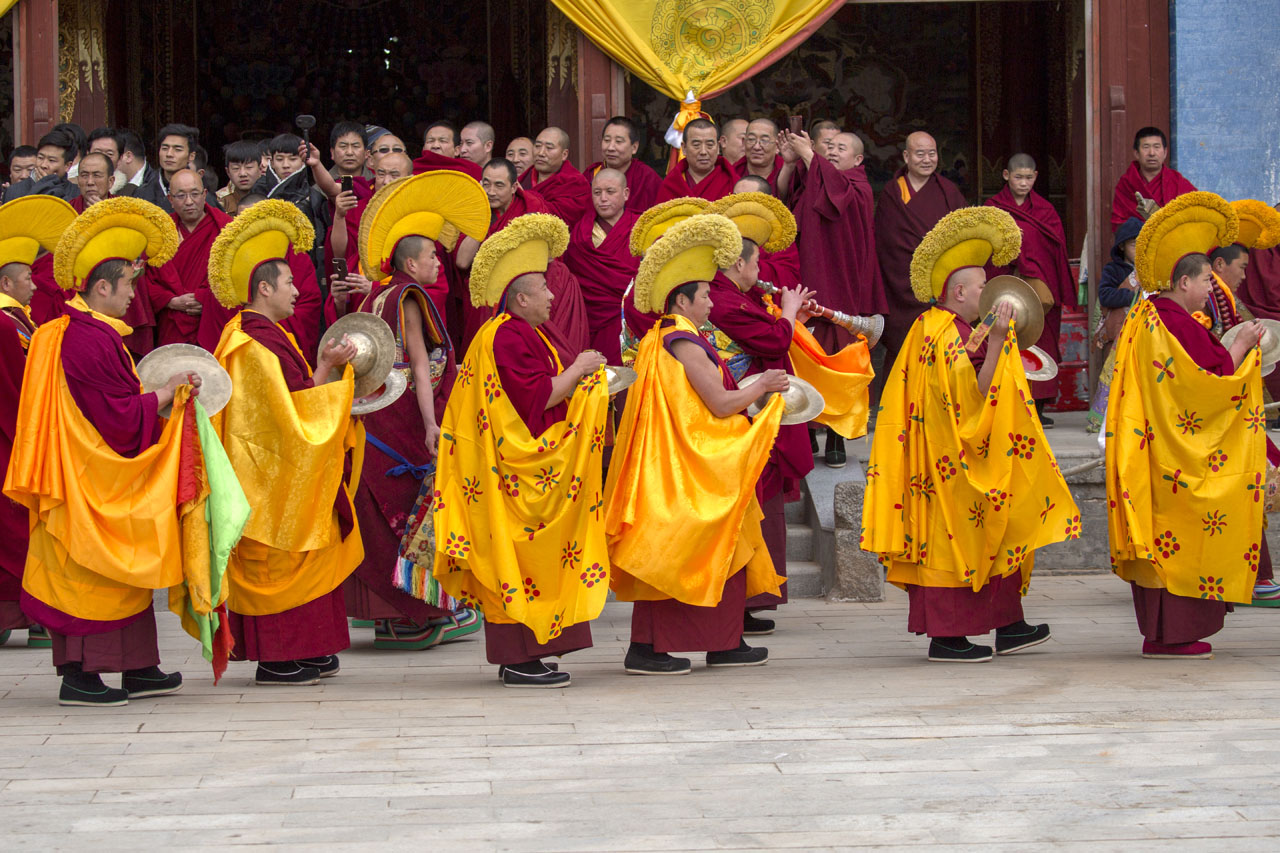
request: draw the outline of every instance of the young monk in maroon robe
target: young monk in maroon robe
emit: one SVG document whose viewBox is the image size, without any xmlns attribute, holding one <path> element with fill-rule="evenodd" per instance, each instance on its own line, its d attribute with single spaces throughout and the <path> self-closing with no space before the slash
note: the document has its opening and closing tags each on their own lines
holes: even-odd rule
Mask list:
<svg viewBox="0 0 1280 853">
<path fill-rule="evenodd" d="M 1154 127 L 1143 127 L 1134 137 L 1134 160 L 1118 181 L 1113 194 L 1111 214 L 1111 227 L 1113 231 L 1128 218 L 1139 216 L 1136 194 L 1154 201 L 1157 206 L 1163 206 L 1176 197 L 1196 190 L 1195 186 L 1178 172 L 1164 165 L 1168 155 L 1168 141 L 1164 131 Z"/>
<path fill-rule="evenodd" d="M 559 217 L 571 228 L 591 209 L 590 186 L 587 179 L 568 159 L 570 139 L 567 133 L 556 127 L 550 127 L 543 130 L 535 140 L 533 166 L 519 177 L 520 186 L 528 190 L 535 190 L 547 204 L 550 212 Z"/>
<path fill-rule="evenodd" d="M 937 173 L 938 159 L 937 144 L 929 134 L 917 131 L 908 137 L 904 146 L 904 165 L 881 191 L 875 213 L 875 232 L 876 250 L 888 305 L 885 327 L 882 339 L 885 347 L 885 364 L 892 364 L 910 328 L 927 306 L 915 298 L 910 287 L 910 266 L 913 253 L 925 236 L 944 215 L 967 205 L 964 198 L 954 183 Z"/>
<path fill-rule="evenodd" d="M 174 174 L 169 186 L 169 199 L 174 211 L 171 215 L 178 228 L 181 240 L 177 254 L 166 266 L 165 273 L 152 279 L 149 296 L 157 321 L 157 346 L 175 343 L 197 344 L 202 306 L 211 300 L 208 290 L 209 253 L 215 239 L 232 218 L 206 201 L 202 179 L 194 172 L 184 169 Z"/>
<path fill-rule="evenodd" d="M 622 298 L 639 265 L 639 259 L 631 255 L 629 248 L 632 229 L 639 215 L 626 208 L 630 190 L 622 173 L 613 169 L 604 169 L 596 173 L 592 181 L 593 214 L 584 217 L 570 231 L 570 241 L 563 262 L 577 278 L 587 312 L 590 335 L 589 346 L 603 354 L 608 364 L 621 364 Z"/>
<path fill-rule="evenodd" d="M 665 177 L 655 202 L 660 203 L 675 198 L 692 196 L 714 201 L 730 194 L 739 176 L 730 163 L 721 156 L 716 127 L 710 120 L 698 118 L 692 121 L 685 127 L 682 151 L 685 158 Z"/>
<path fill-rule="evenodd" d="M 592 164 L 583 174 L 591 182 L 604 167 L 623 173 L 627 194 L 625 209 L 639 215 L 656 203 L 658 193 L 662 180 L 652 168 L 635 158 L 639 147 L 639 130 L 635 122 L 624 116 L 615 116 L 607 122 L 602 133 L 601 146 L 603 161 Z"/>
<path fill-rule="evenodd" d="M 1061 360 L 1059 338 L 1063 306 L 1076 308 L 1077 290 L 1070 273 L 1065 233 L 1061 220 L 1053 205 L 1033 189 L 1038 174 L 1034 159 L 1022 152 L 1011 157 L 1003 174 L 1006 184 L 996 195 L 986 201 L 984 205 L 996 207 L 1010 213 L 1022 233 L 1021 251 L 1013 267 L 1021 278 L 1040 281 L 1053 297 L 1054 305 L 1045 311 L 1043 332 L 1036 344 L 1056 362 Z M 1032 381 L 1029 385 L 1043 426 L 1053 426 L 1053 421 L 1043 414 L 1044 406 L 1058 396 L 1059 381 L 1057 377 L 1046 381 Z M 1007 273 L 1010 269 L 991 266 L 987 276 Z"/>
</svg>

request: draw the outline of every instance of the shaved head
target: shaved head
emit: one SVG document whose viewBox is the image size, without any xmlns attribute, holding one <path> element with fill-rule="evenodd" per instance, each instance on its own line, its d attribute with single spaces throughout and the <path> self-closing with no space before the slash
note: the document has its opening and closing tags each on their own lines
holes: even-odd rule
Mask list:
<svg viewBox="0 0 1280 853">
<path fill-rule="evenodd" d="M 596 174 L 591 182 L 592 202 L 599 219 L 612 225 L 616 222 L 623 212 L 629 194 L 624 173 L 612 168 L 602 168 Z"/>
<path fill-rule="evenodd" d="M 495 136 L 492 126 L 482 121 L 473 121 L 464 126 L 460 134 L 460 143 L 458 147 L 459 156 L 477 164 L 483 166 L 492 159 Z"/>
<path fill-rule="evenodd" d="M 534 142 L 533 159 L 534 168 L 540 176 L 545 178 L 558 173 L 567 159 L 570 141 L 569 136 L 562 128 L 551 126 L 543 130 Z"/>
<path fill-rule="evenodd" d="M 908 174 L 913 183 L 921 185 L 936 171 L 938 163 L 937 143 L 931 135 L 922 131 L 917 131 L 908 136 L 905 143 L 903 155 Z"/>
<path fill-rule="evenodd" d="M 524 173 L 532 165 L 533 151 L 533 141 L 526 137 L 518 137 L 510 142 L 506 151 L 506 157 L 516 168 L 519 173 Z"/>
<path fill-rule="evenodd" d="M 1037 171 L 1036 163 L 1033 157 L 1025 153 L 1017 153 L 1009 159 L 1007 167 L 1008 171 L 1013 172 L 1024 170 Z"/>
<path fill-rule="evenodd" d="M 626 185 L 625 173 L 615 169 L 606 167 L 600 169 L 592 179 L 592 186 L 601 183 L 615 183 L 622 186 Z"/>
<path fill-rule="evenodd" d="M 174 212 L 188 229 L 196 227 L 206 214 L 206 205 L 205 190 L 202 177 L 196 172 L 189 169 L 181 169 L 174 173 L 170 180 L 169 191 L 169 201 Z"/>
<path fill-rule="evenodd" d="M 860 137 L 853 133 L 847 132 L 842 132 L 834 135 L 828 142 L 826 156 L 829 162 L 842 171 L 855 168 L 862 163 L 864 155 L 864 146 Z"/>
<path fill-rule="evenodd" d="M 744 140 L 748 127 L 748 122 L 744 119 L 732 119 L 723 123 L 719 143 L 725 157 L 732 163 L 742 158 L 746 153 Z"/>
<path fill-rule="evenodd" d="M 752 175 L 748 174 L 739 180 L 735 185 L 733 189 L 733 193 L 758 192 L 768 195 L 773 195 L 772 188 L 766 179 L 756 175 Z"/>
<path fill-rule="evenodd" d="M 487 123 L 482 121 L 473 121 L 464 126 L 462 132 L 465 136 L 468 132 L 474 133 L 481 141 L 491 142 L 495 141 L 495 133 L 493 127 Z"/>
</svg>

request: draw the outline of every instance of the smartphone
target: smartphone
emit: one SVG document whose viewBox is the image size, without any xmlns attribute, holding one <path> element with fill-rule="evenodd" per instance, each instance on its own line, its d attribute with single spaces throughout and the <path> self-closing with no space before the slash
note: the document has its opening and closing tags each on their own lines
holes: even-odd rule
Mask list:
<svg viewBox="0 0 1280 853">
<path fill-rule="evenodd" d="M 335 258 L 331 260 L 331 270 L 332 276 L 336 276 L 337 280 L 341 281 L 345 280 L 349 272 L 346 258 Z"/>
<path fill-rule="evenodd" d="M 341 191 L 345 193 L 352 192 L 353 190 L 353 180 L 351 176 L 343 176 L 341 179 Z"/>
<path fill-rule="evenodd" d="M 803 131 L 803 116 L 797 115 L 789 115 L 789 128 L 791 133 L 798 135 Z"/>
</svg>

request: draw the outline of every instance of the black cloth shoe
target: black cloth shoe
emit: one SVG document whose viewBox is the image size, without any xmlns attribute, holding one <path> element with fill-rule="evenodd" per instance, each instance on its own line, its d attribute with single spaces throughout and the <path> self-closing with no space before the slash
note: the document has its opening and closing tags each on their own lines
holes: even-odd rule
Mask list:
<svg viewBox="0 0 1280 853">
<path fill-rule="evenodd" d="M 825 465 L 830 468 L 843 468 L 847 463 L 846 451 L 843 438 L 829 428 L 827 429 L 824 459 Z"/>
<path fill-rule="evenodd" d="M 1054 427 L 1054 420 L 1045 413 L 1044 410 L 1048 401 L 1043 400 L 1035 402 L 1035 408 L 1043 429 L 1049 429 Z"/>
<path fill-rule="evenodd" d="M 316 668 L 320 678 L 327 678 L 335 676 L 340 672 L 339 658 L 336 654 L 304 659 L 299 659 L 294 662 L 299 666 L 303 668 Z"/>
<path fill-rule="evenodd" d="M 706 664 L 709 668 L 716 667 L 734 667 L 764 665 L 768 660 L 768 649 L 763 647 L 751 647 L 741 640 L 738 648 L 733 650 L 708 652 L 706 656 Z"/>
<path fill-rule="evenodd" d="M 552 662 L 542 661 L 543 665 L 548 669 L 554 672 L 559 670 L 558 663 Z M 498 670 L 498 679 L 502 681 L 506 669 L 506 665 L 499 665 Z"/>
<path fill-rule="evenodd" d="M 562 688 L 570 685 L 571 677 L 569 673 L 551 669 L 540 661 L 530 662 L 505 666 L 502 675 L 503 686 L 509 688 L 532 688 L 539 689 Z"/>
<path fill-rule="evenodd" d="M 165 674 L 157 665 L 143 669 L 126 671 L 122 678 L 122 686 L 127 692 L 130 699 L 135 699 L 159 696 L 175 693 L 181 689 L 183 681 L 181 673 Z"/>
<path fill-rule="evenodd" d="M 691 664 L 689 659 L 675 657 L 669 654 L 655 652 L 652 645 L 632 642 L 629 647 L 624 662 L 624 668 L 627 673 L 642 675 L 685 675 L 691 673 Z"/>
<path fill-rule="evenodd" d="M 305 686 L 317 684 L 320 677 L 318 668 L 301 666 L 295 661 L 281 661 L 279 662 L 260 662 L 255 676 L 255 684 L 265 686 Z"/>
<path fill-rule="evenodd" d="M 1046 623 L 1033 626 L 1023 620 L 998 629 L 996 633 L 996 654 L 1001 655 L 1012 654 L 1040 644 L 1046 642 L 1050 637 L 1050 628 Z"/>
<path fill-rule="evenodd" d="M 818 456 L 820 452 L 815 430 L 809 429 L 809 433 L 811 448 L 811 452 L 813 456 Z"/>
<path fill-rule="evenodd" d="M 984 662 L 992 660 L 992 647 L 973 644 L 965 637 L 939 637 L 932 639 L 928 654 L 928 660 L 936 662 L 956 662 L 969 663 Z"/>
<path fill-rule="evenodd" d="M 743 636 L 759 636 L 772 634 L 775 628 L 775 622 L 772 620 L 759 618 L 747 611 L 744 615 L 744 619 Z"/>
<path fill-rule="evenodd" d="M 63 678 L 59 696 L 59 706 L 105 707 L 122 706 L 128 703 L 129 693 L 126 689 L 106 687 L 98 673 L 68 672 Z"/>
</svg>

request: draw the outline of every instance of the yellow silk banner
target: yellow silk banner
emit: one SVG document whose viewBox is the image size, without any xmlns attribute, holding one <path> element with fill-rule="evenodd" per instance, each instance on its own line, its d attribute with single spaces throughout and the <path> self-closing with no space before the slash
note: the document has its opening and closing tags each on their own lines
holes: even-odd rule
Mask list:
<svg viewBox="0 0 1280 853">
<path fill-rule="evenodd" d="M 761 512 L 754 489 L 777 435 L 783 408 L 782 396 L 776 394 L 752 422 L 738 413 L 725 419 L 714 416 L 694 390 L 679 362 L 664 349 L 667 334 L 700 334 L 691 321 L 676 315 L 672 326 L 655 325 L 640 342 L 635 367 L 639 376 L 629 392 L 606 484 L 606 523 L 615 594 L 623 601 L 674 599 L 687 604 L 710 607 L 719 603 L 725 583 L 738 569 L 747 568 L 747 597 L 766 591 L 777 595 L 782 579 L 776 574 L 760 531 Z"/>
<path fill-rule="evenodd" d="M 711 97 L 772 64 L 805 39 L 844 4 L 845 0 L 553 0 L 556 6 L 598 47 L 654 88 L 681 102 L 691 91 L 697 99 Z"/>
<path fill-rule="evenodd" d="M 1021 573 L 1024 592 L 1034 564 L 1034 548 L 1080 536 L 1080 516 L 1039 423 L 1021 361 L 1006 338 L 988 394 L 983 395 L 951 313 L 932 307 L 914 324 L 886 382 L 875 427 L 863 514 L 862 549 L 880 553 L 892 584 L 982 589 L 991 577 Z"/>
<path fill-rule="evenodd" d="M 486 323 L 477 334 L 460 369 L 444 415 L 432 507 L 436 548 L 433 575 L 451 597 L 482 607 L 487 621 L 527 625 L 541 644 L 560 635 L 565 628 L 598 617 L 608 593 L 608 557 L 602 522 L 602 462 L 609 397 L 603 368 L 583 379 L 568 401 L 567 416 L 534 437 L 504 391 L 493 353 L 494 334 L 511 316 L 504 312 Z"/>
<path fill-rule="evenodd" d="M 1166 588 L 1177 596 L 1250 603 L 1260 556 L 1265 485 L 1266 441 L 1259 357 L 1256 348 L 1231 376 L 1218 376 L 1201 369 L 1161 321 L 1152 301 L 1142 300 L 1133 307 L 1116 346 L 1116 361 L 1106 419 L 1106 472 L 1109 538 L 1114 572 L 1124 579 L 1147 588 Z"/>
</svg>

